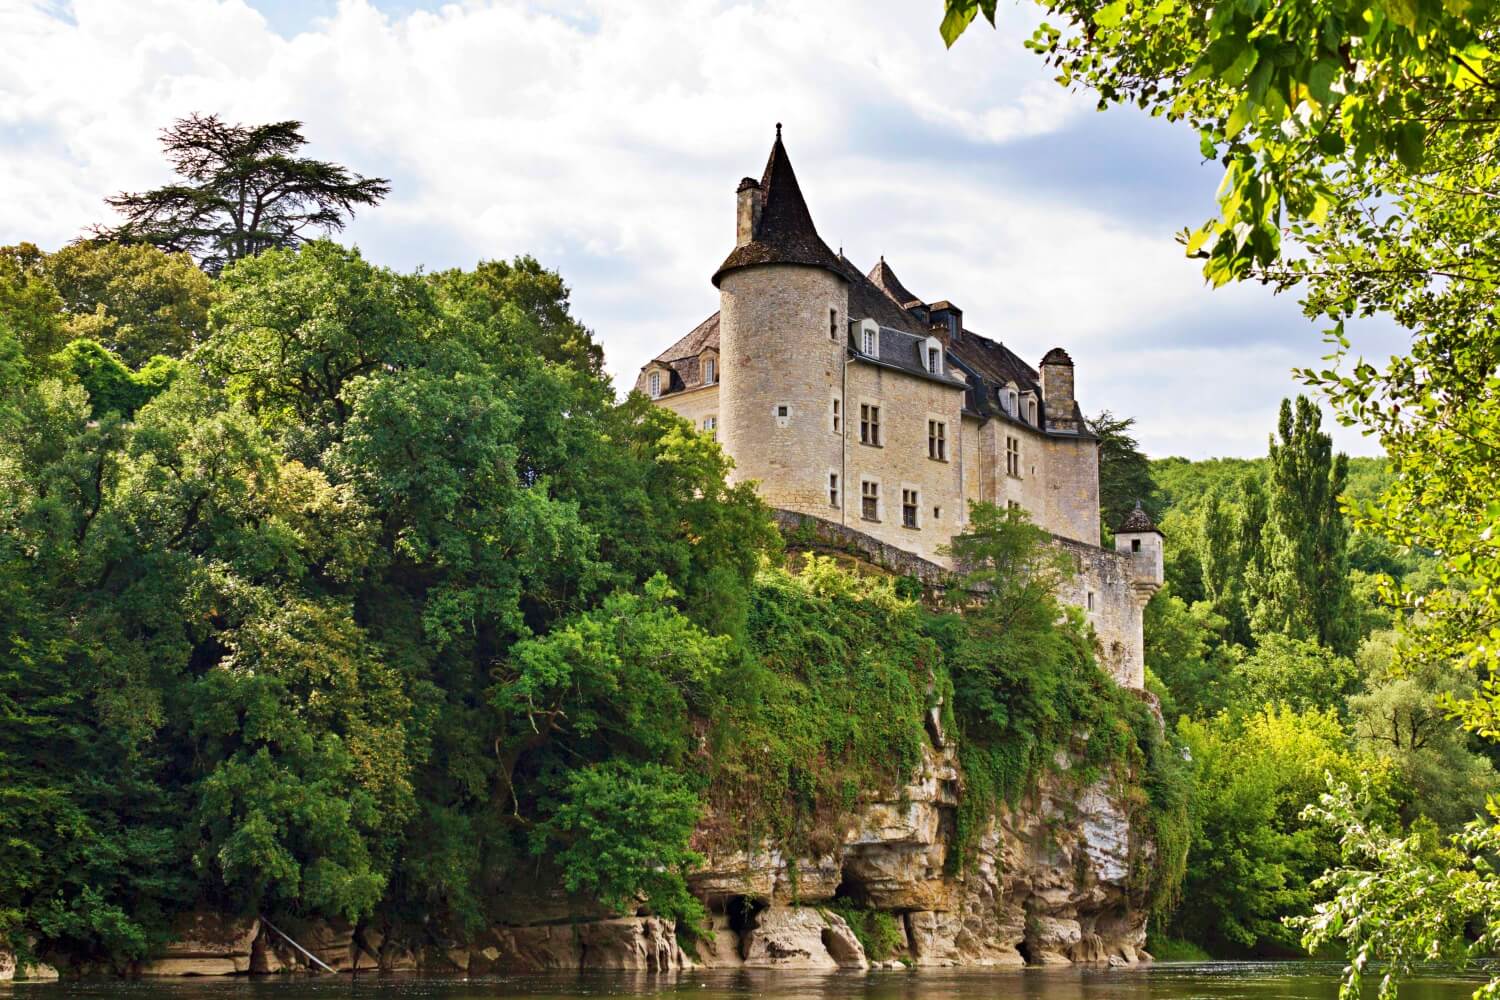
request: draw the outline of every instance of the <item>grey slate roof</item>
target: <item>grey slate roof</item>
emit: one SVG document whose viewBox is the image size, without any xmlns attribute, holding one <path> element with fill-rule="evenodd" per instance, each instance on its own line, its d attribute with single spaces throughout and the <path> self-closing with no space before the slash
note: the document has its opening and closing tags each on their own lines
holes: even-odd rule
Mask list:
<svg viewBox="0 0 1500 1000">
<path fill-rule="evenodd" d="M 663 394 L 697 387 L 701 384 L 700 361 L 701 354 L 708 350 L 719 351 L 719 313 L 715 312 L 686 335 L 652 360 L 667 367 L 671 372 L 669 385 L 663 387 Z M 646 365 L 638 375 L 635 389 L 644 393 L 648 391 Z"/>
<path fill-rule="evenodd" d="M 1160 533 L 1159 529 L 1155 526 L 1149 515 L 1143 508 L 1139 499 L 1134 508 L 1116 530 L 1118 534 L 1145 533 Z"/>
<path fill-rule="evenodd" d="M 746 266 L 775 263 L 792 263 L 820 267 L 842 275 L 843 271 L 836 256 L 818 235 L 783 143 L 778 123 L 777 135 L 760 184 L 764 199 L 760 217 L 750 241 L 734 249 L 713 275 L 712 282 L 716 287 L 725 273 Z"/>
</svg>

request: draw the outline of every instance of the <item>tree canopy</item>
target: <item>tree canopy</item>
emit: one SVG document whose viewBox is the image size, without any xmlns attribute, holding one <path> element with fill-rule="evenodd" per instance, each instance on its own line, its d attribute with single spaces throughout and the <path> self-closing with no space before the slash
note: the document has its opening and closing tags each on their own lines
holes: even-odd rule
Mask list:
<svg viewBox="0 0 1500 1000">
<path fill-rule="evenodd" d="M 182 181 L 141 192 L 122 192 L 106 200 L 125 220 L 116 226 L 95 226 L 94 237 L 108 242 L 147 243 L 170 253 L 189 253 L 210 273 L 267 249 L 297 246 L 308 231 L 339 232 L 357 207 L 378 204 L 391 190 L 386 179 L 363 177 L 338 164 L 295 155 L 307 142 L 300 121 L 289 120 L 253 126 L 229 123 L 217 116 L 192 114 L 161 131 L 162 150 Z"/>
</svg>

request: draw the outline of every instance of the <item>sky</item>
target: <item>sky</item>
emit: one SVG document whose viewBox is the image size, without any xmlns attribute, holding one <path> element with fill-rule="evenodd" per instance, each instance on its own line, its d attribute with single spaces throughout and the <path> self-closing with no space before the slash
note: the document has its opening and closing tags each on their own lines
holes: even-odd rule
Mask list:
<svg viewBox="0 0 1500 1000">
<path fill-rule="evenodd" d="M 941 0 L 462 0 L 0 0 L 0 245 L 27 240 L 53 249 L 110 216 L 103 197 L 169 181 L 155 133 L 176 118 L 198 111 L 245 123 L 297 118 L 311 141 L 305 152 L 392 181 L 391 197 L 360 213 L 340 237 L 385 267 L 434 270 L 531 253 L 570 284 L 574 312 L 602 341 L 617 388 L 629 389 L 640 366 L 718 308 L 710 276 L 733 245 L 735 188 L 741 176 L 760 176 L 778 121 L 821 236 L 864 268 L 883 255 L 915 295 L 961 305 L 969 328 L 1002 341 L 1034 364 L 1054 345 L 1071 352 L 1084 411 L 1135 416 L 1139 441 L 1153 458 L 1263 455 L 1281 397 L 1300 391 L 1290 371 L 1326 354 L 1319 327 L 1303 318 L 1294 300 L 1251 285 L 1210 291 L 1173 236 L 1213 214 L 1219 168 L 1201 163 L 1191 132 L 1127 109 L 1098 113 L 1089 94 L 1065 91 L 1022 43 L 1033 26 L 1026 8 L 1003 5 L 1000 31 L 977 23 L 950 52 L 937 37 Z M 1372 325 L 1356 330 L 1355 349 L 1380 360 L 1403 345 L 1397 330 Z M 1378 454 L 1375 442 L 1335 425 L 1335 444 L 1353 454 Z"/>
</svg>

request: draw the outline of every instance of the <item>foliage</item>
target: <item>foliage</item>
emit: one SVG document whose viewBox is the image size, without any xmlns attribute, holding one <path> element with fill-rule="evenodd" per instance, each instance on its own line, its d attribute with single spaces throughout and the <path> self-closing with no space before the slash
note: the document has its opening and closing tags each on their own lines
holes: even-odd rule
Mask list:
<svg viewBox="0 0 1500 1000">
<path fill-rule="evenodd" d="M 162 130 L 161 139 L 166 158 L 183 181 L 143 192 L 123 192 L 108 199 L 108 204 L 125 218 L 117 227 L 95 227 L 95 237 L 101 241 L 149 244 L 169 253 L 191 253 L 208 273 L 216 273 L 228 264 L 274 247 L 289 248 L 301 244 L 305 230 L 339 231 L 357 206 L 375 205 L 390 192 L 387 180 L 361 177 L 336 164 L 294 155 L 307 143 L 298 121 L 284 121 L 255 126 L 231 124 L 214 115 L 193 114 Z"/>
<path fill-rule="evenodd" d="M 1169 722 L 1181 713 L 1199 719 L 1210 717 L 1244 700 L 1235 666 L 1242 651 L 1224 641 L 1225 619 L 1215 614 L 1208 601 L 1199 601 L 1190 606 L 1175 594 L 1170 585 L 1157 592 L 1144 611 L 1145 658 L 1147 667 L 1164 686 L 1171 700 L 1171 705 L 1163 704 L 1163 710 Z"/>
<path fill-rule="evenodd" d="M 1329 897 L 1309 915 L 1290 921 L 1309 950 L 1338 942 L 1350 956 L 1339 990 L 1340 1000 L 1355 1000 L 1362 995 L 1364 975 L 1379 962 L 1379 1000 L 1396 1000 L 1398 983 L 1419 965 L 1437 961 L 1461 967 L 1493 953 L 1500 920 L 1500 882 L 1492 862 L 1500 846 L 1495 824 L 1477 822 L 1445 840 L 1430 826 L 1419 825 L 1404 836 L 1388 832 L 1367 788 L 1331 778 L 1328 791 L 1304 812 L 1305 821 L 1321 823 L 1337 833 L 1340 850 L 1339 863 L 1317 879 L 1314 889 Z M 1475 991 L 1475 997 L 1493 996 L 1493 982 Z"/>
<path fill-rule="evenodd" d="M 1244 702 L 1251 705 L 1281 704 L 1302 712 L 1319 709 L 1341 713 L 1348 698 L 1360 688 L 1363 677 L 1354 662 L 1313 641 L 1274 633 L 1263 637 L 1256 649 L 1236 665 L 1234 670 Z"/>
<path fill-rule="evenodd" d="M 22 243 L 14 246 L 0 247 L 0 315 L 28 357 L 35 361 L 40 361 L 52 355 L 63 346 L 67 338 L 62 313 L 62 299 L 46 276 L 42 253 L 34 244 Z"/>
<path fill-rule="evenodd" d="M 154 357 L 136 373 L 132 371 L 104 346 L 93 340 L 79 339 L 71 342 L 51 359 L 56 368 L 71 374 L 88 394 L 92 414 L 97 417 L 109 413 L 130 417 L 143 405 L 168 386 L 180 370 L 180 363 L 162 356 Z"/>
<path fill-rule="evenodd" d="M 1131 434 L 1136 419 L 1118 417 L 1107 410 L 1087 421 L 1088 429 L 1099 438 L 1099 500 L 1101 521 L 1106 532 L 1113 532 L 1139 502 L 1155 520 L 1160 514 L 1150 463 Z"/>
<path fill-rule="evenodd" d="M 1500 177 L 1496 163 L 1495 9 L 1492 5 L 1324 4 L 1295 0 L 1250 4 L 1064 0 L 1044 4 L 1066 27 L 1044 27 L 1031 44 L 1060 70 L 1062 82 L 1092 85 L 1104 104 L 1127 101 L 1196 128 L 1204 155 L 1226 165 L 1217 218 L 1184 238 L 1215 284 L 1252 276 L 1281 291 L 1299 287 L 1306 314 L 1329 322 L 1330 365 L 1299 374 L 1329 397 L 1340 419 L 1377 437 L 1389 459 L 1390 481 L 1379 501 L 1355 504 L 1356 525 L 1385 538 L 1395 556 L 1428 551 L 1441 559 L 1438 580 L 1392 590 L 1406 641 L 1399 654 L 1407 671 L 1463 669 L 1476 684 L 1448 704 L 1467 728 L 1487 740 L 1500 732 L 1500 645 L 1492 640 L 1500 609 L 1500 478 L 1500 394 L 1493 203 Z M 1392 875 L 1372 886 L 1354 866 L 1324 884 L 1339 894 L 1316 940 L 1344 940 L 1351 948 L 1353 979 L 1370 959 L 1389 957 L 1398 975 L 1414 960 L 1464 949 L 1454 912 L 1475 913 L 1457 901 L 1469 893 L 1459 881 L 1424 876 L 1413 836 L 1366 836 L 1353 809 L 1339 806 L 1331 816 L 1350 839 L 1356 866 Z M 1350 319 L 1386 315 L 1410 333 L 1410 349 L 1380 365 L 1351 358 Z M 981 10 L 993 20 L 991 0 L 949 0 L 943 25 L 950 42 Z M 1480 831 L 1454 846 L 1471 860 L 1487 835 Z M 1283 235 L 1296 242 L 1296 253 L 1282 254 Z"/>
<path fill-rule="evenodd" d="M 827 906 L 828 910 L 842 918 L 860 943 L 868 959 L 873 962 L 884 961 L 903 948 L 907 942 L 905 930 L 897 916 L 887 911 L 864 908 L 848 899 L 836 898 Z"/>
<path fill-rule="evenodd" d="M 1388 808 L 1389 777 L 1376 761 L 1349 752 L 1342 727 L 1334 713 L 1315 709 L 1299 713 L 1289 708 L 1271 706 L 1241 718 L 1224 713 L 1205 722 L 1182 719 L 1177 725 L 1196 769 L 1196 796 L 1192 809 L 1192 842 L 1180 904 L 1167 931 L 1202 944 L 1214 953 L 1273 954 L 1294 949 L 1295 939 L 1281 918 L 1307 912 L 1313 899 L 1309 883 L 1335 858 L 1335 846 L 1298 815 L 1323 784 L 1325 771 L 1351 781 L 1364 772 L 1378 785 L 1382 808 Z"/>
<path fill-rule="evenodd" d="M 44 273 L 59 295 L 69 338 L 93 339 L 118 356 L 129 367 L 140 367 L 156 354 L 179 359 L 206 333 L 210 280 L 186 254 L 169 254 L 147 244 L 77 243 L 43 257 Z"/>
<path fill-rule="evenodd" d="M 1373 634 L 1361 645 L 1359 660 L 1368 690 L 1349 699 L 1349 709 L 1357 745 L 1366 753 L 1390 761 L 1397 779 L 1401 819 L 1408 826 L 1421 817 L 1433 821 L 1444 832 L 1452 832 L 1483 814 L 1488 797 L 1500 791 L 1500 783 L 1489 758 L 1474 750 L 1465 734 L 1453 724 L 1443 706 L 1469 693 L 1473 686 L 1460 673 L 1445 669 L 1419 668 L 1409 671 L 1402 667 L 1396 653 L 1402 639 L 1393 631 Z"/>
<path fill-rule="evenodd" d="M 1352 630 L 1347 555 L 1348 528 L 1338 504 L 1347 476 L 1347 457 L 1332 455 L 1331 438 L 1320 430 L 1320 410 L 1304 397 L 1298 397 L 1295 408 L 1289 400 L 1283 400 L 1278 424 L 1279 442 L 1273 438 L 1270 448 L 1267 517 L 1260 530 L 1263 565 L 1247 577 L 1252 630 L 1259 633 L 1274 632 L 1297 638 L 1312 638 L 1345 655 L 1353 654 L 1356 637 Z"/>
<path fill-rule="evenodd" d="M 747 847 L 766 835 L 795 857 L 830 850 L 843 836 L 845 819 L 867 789 L 900 787 L 917 768 L 927 736 L 923 716 L 944 699 L 948 685 L 940 647 L 928 634 L 928 616 L 917 601 L 897 596 L 894 580 L 867 580 L 845 571 L 827 557 L 808 556 L 795 574 L 776 569 L 761 573 L 753 593 L 747 635 L 751 658 L 739 665 L 723 688 L 725 701 L 710 739 L 710 811 L 705 827 L 710 844 Z"/>
</svg>

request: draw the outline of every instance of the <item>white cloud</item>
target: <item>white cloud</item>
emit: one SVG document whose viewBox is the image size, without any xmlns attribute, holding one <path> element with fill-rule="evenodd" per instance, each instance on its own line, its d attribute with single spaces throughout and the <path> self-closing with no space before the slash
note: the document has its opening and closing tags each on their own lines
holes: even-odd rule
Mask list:
<svg viewBox="0 0 1500 1000">
<path fill-rule="evenodd" d="M 527 252 L 564 271 L 579 315 L 600 333 L 619 383 L 629 385 L 639 365 L 717 306 L 708 277 L 731 243 L 735 182 L 760 170 L 778 119 L 824 238 L 864 263 L 883 252 L 917 293 L 958 301 L 975 328 L 1005 340 L 1030 359 L 1059 342 L 1075 354 L 1086 408 L 1139 414 L 1142 440 L 1157 453 L 1256 453 L 1282 396 L 1294 388 L 1285 371 L 1317 357 L 1316 334 L 1276 335 L 1276 350 L 1216 339 L 1215 327 L 1244 329 L 1243 316 L 1266 306 L 1259 289 L 1209 293 L 1170 239 L 1173 228 L 1210 207 L 1184 203 L 1180 219 L 1148 220 L 1082 190 L 999 182 L 975 161 L 1095 121 L 1088 98 L 1063 91 L 1016 39 L 1030 30 L 1018 8 L 1003 35 L 978 27 L 950 53 L 936 37 L 936 5 L 897 0 L 819 0 L 539 3 L 470 0 L 392 18 L 362 0 L 347 0 L 288 39 L 243 0 L 74 0 L 61 18 L 53 0 L 0 0 L 0 242 L 63 243 L 103 216 L 105 194 L 160 183 L 167 174 L 152 137 L 160 127 L 189 112 L 217 112 L 235 121 L 301 118 L 317 154 L 394 180 L 390 201 L 357 219 L 346 235 L 376 261 L 400 268 L 454 266 Z M 1192 348 L 1161 350 L 1160 331 L 1180 337 L 1197 322 L 1205 328 Z M 1190 399 L 1207 409 L 1185 414 Z"/>
</svg>

